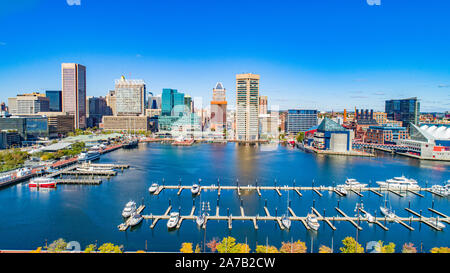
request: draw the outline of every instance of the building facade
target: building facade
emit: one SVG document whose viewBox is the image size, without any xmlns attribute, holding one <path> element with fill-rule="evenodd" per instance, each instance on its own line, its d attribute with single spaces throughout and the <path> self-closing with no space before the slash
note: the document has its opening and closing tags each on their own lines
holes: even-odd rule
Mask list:
<svg viewBox="0 0 450 273">
<path fill-rule="evenodd" d="M 259 99 L 259 114 L 262 115 L 266 115 L 268 112 L 268 97 L 266 96 L 260 96 Z"/>
<path fill-rule="evenodd" d="M 62 111 L 74 116 L 76 129 L 82 129 L 86 128 L 86 67 L 82 65 L 73 63 L 64 63 L 61 65 L 62 73 Z"/>
<path fill-rule="evenodd" d="M 417 125 L 419 121 L 420 111 L 420 104 L 417 98 L 416 97 L 412 98 L 396 100 L 387 100 L 385 103 L 385 111 L 387 114 L 387 119 L 397 121 L 401 121 L 403 127 L 410 128 L 410 123 Z"/>
<path fill-rule="evenodd" d="M 110 110 L 111 115 L 117 115 L 116 106 L 116 101 L 115 90 L 110 90 L 107 95 L 106 98 L 106 103 Z"/>
<path fill-rule="evenodd" d="M 49 111 L 54 112 L 62 112 L 62 91 L 55 91 L 47 90 L 46 92 L 46 96 L 49 100 Z"/>
<path fill-rule="evenodd" d="M 121 116 L 126 116 L 130 115 L 139 116 L 145 116 L 146 100 L 146 88 L 145 84 L 143 80 L 127 80 L 123 75 L 120 79 L 116 80 L 115 83 L 116 110 L 116 115 Z"/>
<path fill-rule="evenodd" d="M 367 133 L 365 137 L 364 142 L 368 143 L 381 144 L 397 144 L 398 140 L 404 139 L 408 139 L 408 132 L 405 127 L 389 126 L 371 126 L 367 129 Z"/>
<path fill-rule="evenodd" d="M 110 109 L 107 105 L 106 98 L 102 97 L 95 97 L 91 96 L 87 98 L 87 114 L 88 112 L 87 121 L 87 127 L 99 127 L 99 125 L 102 121 L 102 117 L 106 115 L 112 115 L 112 111 Z"/>
<path fill-rule="evenodd" d="M 327 117 L 325 117 L 318 127 L 316 132 L 314 134 L 314 138 L 312 144 L 313 147 L 319 150 L 325 150 L 335 152 L 347 152 L 352 150 L 352 143 L 354 136 L 353 130 L 348 130 L 343 127 Z"/>
<path fill-rule="evenodd" d="M 211 111 L 210 126 L 212 130 L 218 131 L 222 131 L 226 129 L 227 115 L 226 89 L 223 87 L 222 83 L 218 82 L 213 90 L 213 98 L 211 102 Z"/>
<path fill-rule="evenodd" d="M 22 94 L 18 95 L 14 98 L 9 98 L 9 104 L 11 105 L 10 110 L 10 114 L 15 115 L 34 115 L 40 112 L 45 111 L 49 111 L 49 100 L 44 94 L 36 93 L 37 92 L 29 94 Z"/>
<path fill-rule="evenodd" d="M 151 123 L 155 121 L 149 117 L 145 116 L 103 116 L 101 125 L 100 126 L 103 130 L 110 131 L 125 131 L 129 132 L 142 131 L 151 131 L 154 126 L 155 125 Z"/>
<path fill-rule="evenodd" d="M 304 132 L 318 124 L 318 110 L 308 110 L 290 109 L 287 113 L 287 133 L 292 135 L 296 135 L 300 132 Z"/>
<path fill-rule="evenodd" d="M 255 74 L 248 73 L 246 74 L 240 74 L 236 75 L 236 140 L 241 141 L 257 141 L 259 137 L 259 121 L 258 117 L 259 111 L 259 86 L 260 76 Z"/>
</svg>

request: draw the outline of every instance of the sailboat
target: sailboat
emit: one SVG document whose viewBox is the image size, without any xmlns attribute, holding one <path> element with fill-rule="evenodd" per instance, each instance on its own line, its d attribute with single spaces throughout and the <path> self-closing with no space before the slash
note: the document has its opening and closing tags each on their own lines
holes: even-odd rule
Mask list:
<svg viewBox="0 0 450 273">
<path fill-rule="evenodd" d="M 286 215 L 285 213 L 282 217 L 282 223 L 285 228 L 290 229 L 291 223 L 291 221 L 288 216 L 289 197 L 289 191 L 287 190 L 288 193 L 287 198 L 287 204 Z"/>
<path fill-rule="evenodd" d="M 196 216 L 196 222 L 199 227 L 200 227 L 204 224 L 205 220 L 205 212 L 204 214 L 203 209 L 201 201 L 201 197 L 200 195 L 200 200 L 199 204 L 200 204 L 199 214 L 200 215 Z"/>
<path fill-rule="evenodd" d="M 380 206 L 380 210 L 382 214 L 389 218 L 395 218 L 396 216 L 394 211 L 392 210 L 391 206 L 391 204 L 389 208 L 387 208 L 387 193 L 385 196 L 385 202 L 384 207 Z"/>
</svg>

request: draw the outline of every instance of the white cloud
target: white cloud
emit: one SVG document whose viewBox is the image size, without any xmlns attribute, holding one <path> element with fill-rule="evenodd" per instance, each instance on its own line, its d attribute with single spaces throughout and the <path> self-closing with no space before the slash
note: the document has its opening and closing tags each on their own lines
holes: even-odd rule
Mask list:
<svg viewBox="0 0 450 273">
<path fill-rule="evenodd" d="M 75 5 L 79 5 L 77 6 L 81 5 L 81 0 L 66 0 L 67 4 L 71 6 Z"/>
</svg>

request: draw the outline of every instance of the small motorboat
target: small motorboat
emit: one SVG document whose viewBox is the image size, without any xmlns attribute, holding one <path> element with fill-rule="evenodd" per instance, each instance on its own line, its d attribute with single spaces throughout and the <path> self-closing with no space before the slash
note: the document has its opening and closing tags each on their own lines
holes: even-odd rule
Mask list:
<svg viewBox="0 0 450 273">
<path fill-rule="evenodd" d="M 194 195 L 196 195 L 200 193 L 200 186 L 198 184 L 194 184 L 191 189 L 191 193 Z"/>
<path fill-rule="evenodd" d="M 341 194 L 341 195 L 346 196 L 348 192 L 347 191 L 342 185 L 340 185 L 336 187 L 336 191 Z"/>
<path fill-rule="evenodd" d="M 28 185 L 31 188 L 56 188 L 57 183 L 55 179 L 46 177 L 38 177 L 40 178 L 35 178 L 30 181 Z"/>
<path fill-rule="evenodd" d="M 153 183 L 149 188 L 149 193 L 152 194 L 156 192 L 159 186 L 157 183 Z"/>
<path fill-rule="evenodd" d="M 171 214 L 170 212 L 170 217 L 167 223 L 167 227 L 170 229 L 171 229 L 175 228 L 179 220 L 179 213 L 177 212 L 172 212 Z"/>
<path fill-rule="evenodd" d="M 134 226 L 138 225 L 143 219 L 143 218 L 140 214 L 136 213 L 133 213 L 130 218 L 129 221 L 129 225 L 133 227 Z"/>
<path fill-rule="evenodd" d="M 282 220 L 283 221 L 281 221 L 283 225 L 286 229 L 290 229 L 291 225 L 291 221 L 287 215 L 285 215 L 287 214 L 283 215 Z"/>
<path fill-rule="evenodd" d="M 134 212 L 135 214 L 136 208 L 136 203 L 133 201 L 129 201 L 126 205 L 122 212 L 122 216 L 125 218 L 126 218 L 130 217 Z"/>
<path fill-rule="evenodd" d="M 375 223 L 375 217 L 370 214 L 371 213 L 366 212 L 363 216 L 363 220 L 364 219 L 369 223 Z"/>
</svg>

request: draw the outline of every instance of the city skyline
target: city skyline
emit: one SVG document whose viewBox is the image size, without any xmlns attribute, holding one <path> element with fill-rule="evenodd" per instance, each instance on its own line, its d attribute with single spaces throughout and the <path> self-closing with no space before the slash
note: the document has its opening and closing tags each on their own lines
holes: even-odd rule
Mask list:
<svg viewBox="0 0 450 273">
<path fill-rule="evenodd" d="M 0 100 L 5 101 L 14 94 L 60 89 L 60 63 L 71 62 L 87 66 L 87 96 L 105 96 L 114 86 L 114 80 L 124 74 L 127 78 L 137 78 L 146 80 L 148 91 L 158 94 L 165 88 L 172 88 L 210 102 L 212 95 L 210 91 L 219 80 L 225 86 L 234 87 L 235 74 L 252 73 L 261 75 L 260 94 L 269 97 L 269 105 L 279 105 L 280 109 L 298 108 L 340 111 L 356 107 L 383 110 L 385 100 L 415 97 L 421 98 L 421 111 L 426 112 L 447 112 L 450 104 L 449 88 L 450 84 L 450 53 L 444 47 L 450 36 L 445 11 L 449 3 L 424 4 L 402 1 L 394 3 L 383 2 L 380 6 L 370 6 L 364 1 L 335 3 L 326 0 L 313 3 L 309 1 L 289 2 L 290 10 L 260 0 L 256 8 L 259 13 L 243 17 L 231 11 L 236 2 L 210 3 L 149 3 L 129 2 L 119 5 L 83 1 L 80 5 L 69 5 L 64 1 L 32 0 L 20 4 L 6 3 L 0 17 L 0 23 L 11 26 L 0 36 L 0 81 Z M 253 39 L 233 30 L 249 25 L 257 39 Z M 104 14 L 120 13 L 124 20 L 113 22 L 98 13 L 101 9 Z M 218 10 L 226 14 L 226 23 L 212 20 Z M 252 1 L 242 3 L 242 11 L 253 9 Z M 172 22 L 161 22 L 168 13 L 173 18 Z M 131 10 L 137 12 L 131 18 L 126 12 Z M 397 20 L 397 12 L 402 12 L 403 20 Z M 228 104 L 235 105 L 235 98 L 231 96 Z M 267 16 L 273 16 L 275 20 L 262 20 Z M 65 24 L 47 24 L 64 20 Z M 22 22 L 16 22 L 16 16 L 23 18 Z M 50 20 L 37 20 L 44 15 Z M 415 20 L 420 14 L 425 20 Z M 83 22 L 74 19 L 83 17 Z M 135 19 L 140 16 L 147 19 Z M 233 87 L 228 92 L 234 93 Z"/>
</svg>

